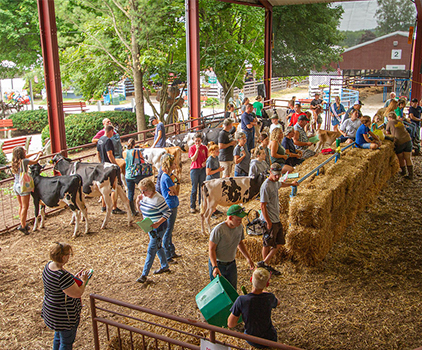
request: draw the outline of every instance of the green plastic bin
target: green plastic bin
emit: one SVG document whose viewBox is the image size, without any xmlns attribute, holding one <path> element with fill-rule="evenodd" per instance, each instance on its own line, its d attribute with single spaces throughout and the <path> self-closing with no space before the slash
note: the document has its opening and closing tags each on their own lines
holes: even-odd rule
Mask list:
<svg viewBox="0 0 422 350">
<path fill-rule="evenodd" d="M 231 284 L 222 276 L 217 275 L 217 277 L 212 281 L 200 292 L 196 296 L 196 303 L 202 314 L 209 324 L 221 327 L 227 327 L 227 320 L 230 314 L 230 309 L 239 295 Z"/>
</svg>

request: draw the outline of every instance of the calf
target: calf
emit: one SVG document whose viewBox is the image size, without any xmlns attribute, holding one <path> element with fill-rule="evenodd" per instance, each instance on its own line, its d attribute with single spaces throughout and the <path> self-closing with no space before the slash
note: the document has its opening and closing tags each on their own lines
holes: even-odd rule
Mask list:
<svg viewBox="0 0 422 350">
<path fill-rule="evenodd" d="M 54 169 L 62 175 L 70 175 L 77 174 L 81 176 L 83 181 L 83 185 L 82 189 L 84 194 L 95 197 L 102 196 L 106 204 L 106 215 L 101 227 L 101 229 L 105 229 L 111 215 L 112 207 L 111 193 L 113 188 L 117 195 L 122 201 L 125 207 L 127 213 L 128 225 L 131 226 L 131 212 L 128 199 L 121 185 L 120 176 L 120 169 L 117 165 L 109 163 L 92 163 L 74 162 L 70 159 L 64 157 L 60 154 L 58 154 L 53 157 Z"/>
<path fill-rule="evenodd" d="M 240 203 L 245 203 L 253 199 L 259 194 L 261 185 L 266 179 L 266 174 L 259 174 L 255 177 L 235 177 L 215 179 L 205 181 L 202 186 L 201 208 L 202 232 L 205 233 L 205 221 L 210 232 L 211 230 L 209 220 L 212 214 L 216 209 L 217 205 L 225 206 L 229 206 Z"/>
<path fill-rule="evenodd" d="M 166 147 L 180 147 L 180 149 L 184 152 L 188 152 L 190 146 L 194 144 L 194 140 L 196 132 L 187 132 L 176 135 L 173 135 L 166 138 Z"/>
<path fill-rule="evenodd" d="M 182 170 L 181 153 L 182 153 L 180 148 L 178 147 L 168 147 L 164 148 L 166 152 L 174 156 L 174 164 L 176 164 L 175 173 L 176 176 L 180 184 L 181 182 Z"/>
<path fill-rule="evenodd" d="M 319 152 L 324 148 L 326 147 L 330 147 L 341 134 L 339 131 L 335 132 L 336 131 L 331 131 L 319 129 L 317 133 L 319 140 L 314 147 L 314 151 L 318 153 Z"/>
<path fill-rule="evenodd" d="M 58 207 L 60 202 L 64 202 L 73 212 L 71 224 L 75 218 L 75 225 L 73 237 L 77 237 L 77 233 L 79 229 L 80 211 L 85 219 L 85 234 L 87 234 L 89 229 L 87 215 L 87 211 L 84 198 L 82 194 L 82 179 L 80 175 L 59 176 L 51 177 L 45 177 L 40 175 L 43 168 L 38 164 L 30 165 L 31 175 L 34 180 L 35 189 L 31 194 L 33 199 L 35 212 L 35 219 L 33 231 L 36 231 L 38 227 L 39 211 L 40 201 L 41 203 L 41 220 L 40 227 L 44 229 L 45 215 L 45 206 L 52 207 Z"/>
<path fill-rule="evenodd" d="M 158 172 L 161 167 L 162 163 L 162 156 L 167 153 L 165 148 L 142 148 L 140 149 L 145 162 L 152 164 L 155 167 Z"/>
</svg>

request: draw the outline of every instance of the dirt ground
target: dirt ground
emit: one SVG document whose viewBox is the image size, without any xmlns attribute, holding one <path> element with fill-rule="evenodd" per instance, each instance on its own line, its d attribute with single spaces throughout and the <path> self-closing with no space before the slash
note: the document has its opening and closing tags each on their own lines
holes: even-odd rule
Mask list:
<svg viewBox="0 0 422 350">
<path fill-rule="evenodd" d="M 421 233 L 422 157 L 414 157 L 416 180 L 408 181 L 396 175 L 381 192 L 376 203 L 363 211 L 335 245 L 322 263 L 315 268 L 300 267 L 289 261 L 277 266 L 283 275 L 273 278 L 268 289 L 280 299 L 281 304 L 273 313 L 273 320 L 278 332 L 279 342 L 305 349 L 412 349 L 422 346 L 421 328 L 422 298 L 422 238 Z M 142 285 L 136 282 L 141 273 L 146 254 L 148 238 L 138 227 L 128 227 L 124 216 L 113 216 L 108 229 L 100 231 L 103 214 L 96 199 L 87 199 L 91 234 L 72 239 L 73 227 L 68 225 L 71 215 L 69 210 L 48 218 L 44 229 L 26 236 L 16 231 L 0 235 L 0 349 L 12 350 L 23 349 L 37 350 L 52 348 L 53 332 L 45 326 L 40 316 L 43 294 L 42 271 L 48 260 L 48 249 L 54 241 L 68 241 L 74 248 L 74 256 L 66 267 L 70 272 L 77 272 L 81 267 L 93 268 L 95 272 L 83 298 L 84 307 L 74 349 L 94 349 L 88 295 L 94 293 L 188 318 L 202 320 L 194 296 L 209 283 L 207 264 L 208 238 L 200 232 L 200 215 L 188 213 L 190 189 L 187 164 L 185 163 L 178 216 L 174 233 L 174 241 L 178 253 L 182 255 L 177 264 L 171 266 L 171 274 L 151 276 L 150 283 Z M 239 286 L 244 285 L 250 290 L 250 272 L 244 260 L 238 260 Z M 212 225 L 222 221 L 221 217 L 212 221 Z M 157 258 L 152 269 L 160 267 Z"/>
</svg>

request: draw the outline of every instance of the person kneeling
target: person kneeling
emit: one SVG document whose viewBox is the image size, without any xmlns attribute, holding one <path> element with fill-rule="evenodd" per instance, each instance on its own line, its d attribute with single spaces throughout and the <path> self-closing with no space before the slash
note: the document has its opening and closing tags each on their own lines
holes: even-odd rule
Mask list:
<svg viewBox="0 0 422 350">
<path fill-rule="evenodd" d="M 253 273 L 251 278 L 252 286 L 252 292 L 246 295 L 239 296 L 234 303 L 231 309 L 231 313 L 228 318 L 228 327 L 232 328 L 236 326 L 241 314 L 245 325 L 245 334 L 251 335 L 273 341 L 277 341 L 277 333 L 271 321 L 271 315 L 272 309 L 277 307 L 280 302 L 272 293 L 264 292 L 264 288 L 268 286 L 271 275 L 265 268 L 257 268 Z M 265 346 L 247 341 L 249 344 L 257 348 L 265 348 Z"/>
</svg>

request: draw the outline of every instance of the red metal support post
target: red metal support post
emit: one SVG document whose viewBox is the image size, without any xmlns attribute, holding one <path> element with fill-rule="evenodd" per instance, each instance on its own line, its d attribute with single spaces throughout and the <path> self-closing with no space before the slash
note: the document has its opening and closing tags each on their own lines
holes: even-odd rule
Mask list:
<svg viewBox="0 0 422 350">
<path fill-rule="evenodd" d="M 53 154 L 67 148 L 66 143 L 63 106 L 59 59 L 57 36 L 57 31 L 55 15 L 54 0 L 38 0 L 38 6 L 40 29 L 41 43 L 44 66 L 46 90 L 47 90 L 48 116 L 50 131 L 50 137 L 52 150 Z"/>
<path fill-rule="evenodd" d="M 186 20 L 186 32 L 187 40 L 186 44 L 187 56 L 188 86 L 188 98 L 190 118 L 192 119 L 200 117 L 200 59 L 199 36 L 199 0 L 185 0 Z M 199 121 L 192 121 L 192 126 L 199 126 Z"/>
<path fill-rule="evenodd" d="M 269 1 L 260 1 L 265 7 L 265 33 L 264 60 L 265 64 L 264 69 L 264 82 L 266 95 L 264 100 L 271 100 L 271 89 L 272 67 L 272 60 L 273 38 L 272 26 L 273 18 L 272 9 L 272 5 L 267 2 Z"/>
<path fill-rule="evenodd" d="M 417 19 L 416 38 L 414 45 L 413 56 L 412 68 L 413 68 L 411 92 L 411 97 L 420 100 L 422 96 L 421 94 L 422 90 L 422 76 L 421 72 L 422 64 L 422 0 L 416 0 L 415 3 L 418 11 L 417 15 Z"/>
</svg>

